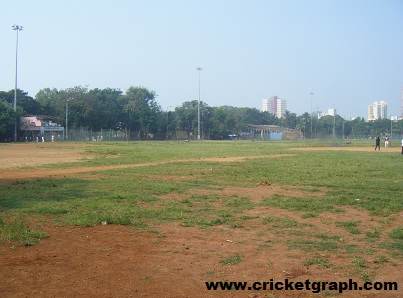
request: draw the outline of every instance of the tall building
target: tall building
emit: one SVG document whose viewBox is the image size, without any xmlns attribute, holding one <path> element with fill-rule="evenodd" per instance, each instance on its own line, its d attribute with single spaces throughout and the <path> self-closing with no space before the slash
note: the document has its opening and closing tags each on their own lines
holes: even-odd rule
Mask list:
<svg viewBox="0 0 403 298">
<path fill-rule="evenodd" d="M 329 108 L 327 114 L 327 115 L 334 116 L 337 114 L 336 109 L 334 108 Z"/>
<path fill-rule="evenodd" d="M 278 97 L 276 96 L 271 96 L 269 102 L 269 108 L 268 112 L 274 115 L 276 115 L 277 111 L 277 105 Z"/>
<path fill-rule="evenodd" d="M 286 107 L 286 100 L 282 99 L 280 99 L 276 96 L 271 96 L 270 99 L 263 99 L 262 102 L 262 111 L 265 112 L 275 115 L 279 118 L 280 118 L 285 115 Z"/>
<path fill-rule="evenodd" d="M 277 99 L 277 107 L 276 114 L 278 118 L 283 118 L 281 117 L 285 116 L 286 108 L 286 101 L 283 99 Z"/>
<path fill-rule="evenodd" d="M 269 102 L 268 104 L 269 100 L 267 99 L 263 99 L 262 102 L 262 112 L 268 112 L 268 108 Z"/>
<path fill-rule="evenodd" d="M 368 106 L 368 121 L 376 120 L 381 119 L 386 119 L 387 117 L 387 102 L 383 101 L 377 102 L 377 101 L 372 104 Z"/>
</svg>

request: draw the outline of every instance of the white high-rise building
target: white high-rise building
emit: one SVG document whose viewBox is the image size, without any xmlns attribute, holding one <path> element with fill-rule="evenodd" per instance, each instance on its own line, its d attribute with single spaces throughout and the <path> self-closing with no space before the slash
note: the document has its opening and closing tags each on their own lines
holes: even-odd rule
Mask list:
<svg viewBox="0 0 403 298">
<path fill-rule="evenodd" d="M 286 107 L 286 100 L 278 98 L 277 96 L 271 96 L 270 99 L 263 99 L 262 102 L 262 111 L 265 112 L 275 115 L 279 118 L 283 117 L 285 115 Z"/>
<path fill-rule="evenodd" d="M 263 99 L 262 102 L 262 112 L 268 112 L 269 110 L 269 100 L 267 99 Z"/>
<path fill-rule="evenodd" d="M 327 115 L 334 116 L 337 114 L 336 109 L 332 108 L 329 108 L 327 114 Z"/>
<path fill-rule="evenodd" d="M 368 106 L 368 121 L 371 121 L 381 119 L 386 119 L 387 117 L 387 102 L 383 101 L 377 102 L 377 101 L 372 104 Z"/>
<path fill-rule="evenodd" d="M 278 98 L 280 99 L 277 99 L 277 109 L 276 114 L 278 118 L 283 118 L 281 117 L 285 116 L 286 108 L 286 100 L 282 99 Z"/>
</svg>

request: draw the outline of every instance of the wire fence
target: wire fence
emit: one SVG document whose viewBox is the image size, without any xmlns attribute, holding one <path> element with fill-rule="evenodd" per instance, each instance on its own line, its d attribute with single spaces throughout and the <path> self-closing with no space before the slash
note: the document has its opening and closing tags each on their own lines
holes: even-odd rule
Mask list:
<svg viewBox="0 0 403 298">
<path fill-rule="evenodd" d="M 128 140 L 129 136 L 129 131 L 125 131 L 109 129 L 102 129 L 99 131 L 93 131 L 87 128 L 80 128 L 78 129 L 70 129 L 66 136 L 66 140 L 71 141 L 123 141 Z"/>
<path fill-rule="evenodd" d="M 128 129 L 119 130 L 109 129 L 103 129 L 96 131 L 82 126 L 81 128 L 69 129 L 66 135 L 64 131 L 45 130 L 43 131 L 27 131 L 20 133 L 19 142 L 29 142 L 33 141 L 40 142 L 66 141 L 85 142 L 104 142 L 127 141 L 150 140 L 197 140 L 198 136 L 183 130 L 175 130 L 153 134 L 147 133 L 142 133 Z M 324 143 L 335 146 L 346 144 L 359 139 L 373 140 L 376 138 L 366 135 L 349 137 L 338 134 L 333 135 L 331 134 L 318 135 L 314 138 L 307 138 L 299 131 L 285 129 L 284 131 L 251 130 L 239 133 L 234 140 L 272 141 L 291 140 L 304 140 L 310 143 L 318 142 L 322 144 Z M 201 135 L 201 140 L 231 140 L 230 135 L 218 137 L 206 134 Z M 389 136 L 389 146 L 399 146 L 402 136 L 398 135 Z M 381 136 L 381 140 L 385 140 L 385 136 Z"/>
</svg>

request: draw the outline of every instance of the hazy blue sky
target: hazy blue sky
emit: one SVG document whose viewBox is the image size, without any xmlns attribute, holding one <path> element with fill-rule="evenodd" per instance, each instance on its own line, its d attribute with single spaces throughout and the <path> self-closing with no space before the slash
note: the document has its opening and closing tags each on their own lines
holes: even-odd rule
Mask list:
<svg viewBox="0 0 403 298">
<path fill-rule="evenodd" d="M 12 1 L 0 0 L 0 90 L 14 90 L 16 32 L 11 29 L 14 23 L 25 27 L 19 34 L 18 87 L 33 96 L 42 88 L 63 89 L 80 85 L 95 88 L 118 88 L 124 92 L 131 86 L 143 86 L 158 93 L 157 100 L 163 109 L 172 109 L 186 101 L 198 99 L 198 66 L 203 67 L 201 74 L 201 99 L 211 106 L 225 105 L 261 108 L 262 99 L 275 95 L 287 100 L 287 109 L 298 114 L 311 111 L 311 91 L 313 111 L 335 108 L 342 117 L 358 116 L 367 118 L 367 106 L 373 102 L 383 100 L 388 102 L 388 114 L 400 115 L 401 91 L 403 84 L 403 0 L 397 0 L 204 0 L 123 0 L 105 1 L 74 0 L 64 1 L 24 0 Z"/>
</svg>

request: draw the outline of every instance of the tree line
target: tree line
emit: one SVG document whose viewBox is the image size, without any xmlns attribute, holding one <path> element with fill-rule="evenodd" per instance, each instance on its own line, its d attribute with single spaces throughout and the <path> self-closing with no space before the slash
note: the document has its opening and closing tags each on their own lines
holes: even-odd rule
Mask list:
<svg viewBox="0 0 403 298">
<path fill-rule="evenodd" d="M 186 101 L 172 111 L 164 110 L 156 100 L 157 96 L 156 92 L 143 87 L 130 87 L 124 94 L 121 90 L 112 88 L 98 89 L 90 89 L 80 86 L 64 89 L 46 88 L 39 91 L 34 98 L 22 90 L 17 89 L 17 112 L 13 110 L 14 90 L 6 91 L 0 91 L 0 141 L 13 140 L 13 135 L 15 120 L 22 116 L 38 116 L 65 126 L 66 122 L 66 111 L 68 107 L 68 128 L 75 129 L 83 127 L 96 131 L 103 129 L 128 130 L 135 132 L 140 140 L 151 134 L 157 139 L 166 139 L 171 138 L 173 132 L 177 130 L 185 131 L 189 135 L 198 135 L 198 100 Z M 255 108 L 226 106 L 212 107 L 205 102 L 200 101 L 200 109 L 201 135 L 203 139 L 225 139 L 230 134 L 237 134 L 244 131 L 248 124 L 257 125 L 276 125 L 300 131 L 305 138 L 324 138 L 332 136 L 334 129 L 338 138 L 367 138 L 389 134 L 396 135 L 403 135 L 403 120 L 391 122 L 387 119 L 365 122 L 363 118 L 357 118 L 353 120 L 346 120 L 338 115 L 332 116 L 313 117 L 307 112 L 299 116 L 287 110 L 285 116 L 281 118 L 266 112 L 262 112 Z"/>
</svg>

